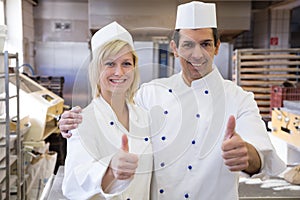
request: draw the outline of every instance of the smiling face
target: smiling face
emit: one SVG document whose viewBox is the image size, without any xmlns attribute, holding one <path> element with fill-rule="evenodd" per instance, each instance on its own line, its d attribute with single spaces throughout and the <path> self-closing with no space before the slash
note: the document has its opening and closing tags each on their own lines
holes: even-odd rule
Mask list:
<svg viewBox="0 0 300 200">
<path fill-rule="evenodd" d="M 134 70 L 135 64 L 132 52 L 131 51 L 128 46 L 124 46 L 117 54 L 108 56 L 101 61 L 100 72 L 100 78 L 99 83 L 101 90 L 101 94 L 105 97 L 107 95 L 112 96 L 112 94 L 117 95 L 125 95 L 131 86 L 133 82 L 134 78 Z"/>
<path fill-rule="evenodd" d="M 220 43 L 219 44 L 219 40 L 215 45 L 213 34 L 213 30 L 210 28 L 206 28 L 202 29 L 183 29 L 179 31 L 180 36 L 179 37 L 179 42 L 178 47 L 174 41 L 171 41 L 171 46 L 176 57 L 179 57 L 184 79 L 187 84 L 190 85 L 192 81 L 199 79 L 203 77 L 212 71 L 212 66 L 214 55 L 217 55 Z"/>
<path fill-rule="evenodd" d="M 96 98 L 100 96 L 100 94 L 107 99 L 118 96 L 121 97 L 125 97 L 129 102 L 133 102 L 133 98 L 136 91 L 139 85 L 139 71 L 137 67 L 138 58 L 134 50 L 127 42 L 120 40 L 114 40 L 105 44 L 97 49 L 93 53 L 93 58 L 89 66 L 89 76 L 91 88 L 92 88 L 93 98 Z"/>
</svg>

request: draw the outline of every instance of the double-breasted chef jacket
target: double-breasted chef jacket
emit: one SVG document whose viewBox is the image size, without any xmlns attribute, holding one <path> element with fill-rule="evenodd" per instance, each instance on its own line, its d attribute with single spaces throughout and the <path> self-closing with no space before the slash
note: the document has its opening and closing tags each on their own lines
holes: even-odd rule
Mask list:
<svg viewBox="0 0 300 200">
<path fill-rule="evenodd" d="M 135 99 L 136 103 L 147 109 L 151 114 L 151 140 L 153 145 L 154 159 L 154 169 L 151 187 L 151 200 L 158 200 L 190 199 L 197 200 L 231 200 L 238 199 L 238 183 L 239 173 L 230 171 L 224 164 L 221 147 L 224 137 L 226 127 L 230 114 L 236 118 L 236 132 L 246 141 L 253 145 L 258 151 L 263 163 L 260 175 L 275 175 L 285 170 L 285 165 L 277 155 L 270 141 L 264 123 L 261 118 L 253 93 L 247 92 L 243 90 L 233 82 L 223 79 L 214 64 L 213 71 L 204 77 L 191 83 L 191 87 L 187 86 L 182 77 L 182 72 L 174 75 L 169 78 L 158 79 L 142 85 Z"/>
<path fill-rule="evenodd" d="M 83 117 L 83 121 L 78 128 L 72 131 L 72 137 L 67 140 L 67 154 L 65 162 L 64 177 L 62 187 L 63 193 L 68 199 L 81 200 L 88 199 L 135 200 L 148 200 L 149 196 L 153 162 L 152 149 L 149 132 L 149 114 L 143 109 L 135 105 L 127 103 L 129 111 L 129 131 L 126 130 L 118 120 L 112 109 L 101 96 L 91 102 L 82 112 Z M 121 139 L 123 134 L 126 134 L 128 138 L 129 152 L 137 154 L 139 158 L 138 167 L 133 178 L 129 180 L 117 180 L 112 183 L 109 188 L 101 188 L 102 179 L 113 156 L 121 147 Z"/>
</svg>

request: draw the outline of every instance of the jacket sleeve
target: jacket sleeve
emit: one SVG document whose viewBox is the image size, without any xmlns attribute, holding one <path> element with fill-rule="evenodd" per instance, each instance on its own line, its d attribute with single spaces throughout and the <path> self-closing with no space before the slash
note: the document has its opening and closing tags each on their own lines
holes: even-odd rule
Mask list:
<svg viewBox="0 0 300 200">
<path fill-rule="evenodd" d="M 261 158 L 262 162 L 262 166 L 260 176 L 264 177 L 265 176 L 274 176 L 280 174 L 285 168 L 285 163 L 280 159 L 275 150 L 272 144 L 266 128 L 266 126 L 259 113 L 259 110 L 254 97 L 253 93 L 241 91 L 240 92 L 239 87 L 237 92 L 239 97 L 237 98 L 240 102 L 236 102 L 239 106 L 237 111 L 236 122 L 236 132 L 241 135 L 243 139 L 254 146 L 258 152 Z"/>
<path fill-rule="evenodd" d="M 95 161 L 84 148 L 81 144 L 77 130 L 73 130 L 71 138 L 67 139 L 67 156 L 65 161 L 64 176 L 62 187 L 63 194 L 69 199 L 75 200 L 77 199 L 79 200 L 88 199 L 96 195 L 109 199 L 115 196 L 119 195 L 127 188 L 130 183 L 130 180 L 121 181 L 119 180 L 115 181 L 111 184 L 109 188 L 102 188 L 101 185 L 102 179 L 106 171 L 112 157 L 112 155 L 105 157 L 98 161 Z"/>
</svg>

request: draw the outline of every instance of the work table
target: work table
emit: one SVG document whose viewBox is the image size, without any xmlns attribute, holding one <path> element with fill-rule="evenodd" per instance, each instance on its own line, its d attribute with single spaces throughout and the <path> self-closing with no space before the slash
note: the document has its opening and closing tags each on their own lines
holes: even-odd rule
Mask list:
<svg viewBox="0 0 300 200">
<path fill-rule="evenodd" d="M 259 184 L 247 184 L 243 182 L 241 182 L 239 186 L 239 199 L 242 200 L 268 200 L 272 199 L 281 200 L 296 200 L 296 199 L 300 200 L 300 190 L 282 190 L 276 191 L 271 188 L 261 188 Z M 61 188 L 64 172 L 64 167 L 60 166 L 53 180 L 49 180 L 51 181 L 51 186 L 46 198 L 44 199 L 51 200 L 68 200 L 62 195 L 62 191 Z"/>
</svg>

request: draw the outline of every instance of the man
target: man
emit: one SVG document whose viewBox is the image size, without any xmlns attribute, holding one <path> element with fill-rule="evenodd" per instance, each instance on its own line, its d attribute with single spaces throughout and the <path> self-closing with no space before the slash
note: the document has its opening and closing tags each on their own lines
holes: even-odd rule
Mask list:
<svg viewBox="0 0 300 200">
<path fill-rule="evenodd" d="M 151 199 L 204 199 L 227 200 L 238 199 L 238 184 L 239 172 L 242 171 L 250 175 L 258 174 L 265 175 L 276 175 L 285 169 L 284 163 L 278 157 L 269 139 L 252 93 L 245 92 L 233 83 L 222 78 L 213 62 L 214 55 L 218 53 L 220 42 L 217 35 L 217 24 L 214 4 L 195 1 L 178 6 L 175 31 L 173 39 L 170 44 L 175 56 L 179 58 L 182 71 L 168 78 L 154 80 L 149 83 L 142 85 L 135 99 L 137 103 L 150 111 L 152 118 L 151 130 L 152 134 L 151 140 L 154 153 L 154 167 L 151 190 Z M 60 128 L 63 134 L 80 123 L 81 119 L 76 113 L 68 112 L 63 114 Z"/>
</svg>

